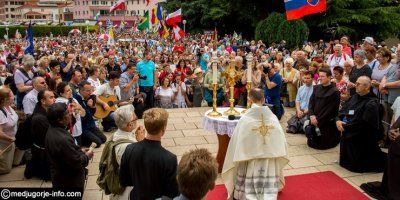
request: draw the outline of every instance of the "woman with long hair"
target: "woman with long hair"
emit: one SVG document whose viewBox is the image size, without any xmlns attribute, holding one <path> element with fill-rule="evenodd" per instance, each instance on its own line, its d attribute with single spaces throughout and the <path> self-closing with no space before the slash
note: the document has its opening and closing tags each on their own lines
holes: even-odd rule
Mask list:
<svg viewBox="0 0 400 200">
<path fill-rule="evenodd" d="M 171 87 L 171 80 L 169 77 L 165 77 L 162 81 L 160 86 L 156 89 L 155 94 L 155 98 L 157 102 L 156 104 L 159 104 L 156 106 L 162 108 L 166 109 L 173 108 L 173 102 L 175 98 L 175 95 L 173 90 Z"/>
</svg>

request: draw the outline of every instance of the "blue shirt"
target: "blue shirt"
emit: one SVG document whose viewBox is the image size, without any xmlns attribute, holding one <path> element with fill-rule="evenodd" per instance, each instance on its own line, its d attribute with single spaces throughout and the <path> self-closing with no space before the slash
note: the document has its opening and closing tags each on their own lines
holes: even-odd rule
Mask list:
<svg viewBox="0 0 400 200">
<path fill-rule="evenodd" d="M 209 55 L 206 53 L 205 53 L 200 57 L 200 61 L 199 63 L 201 67 L 201 68 L 203 71 L 207 71 L 208 65 L 207 67 L 207 62 L 209 59 Z"/>
<path fill-rule="evenodd" d="M 280 90 L 282 83 L 282 78 L 280 74 L 279 73 L 275 73 L 272 77 L 269 78 L 271 82 L 275 82 L 273 83 L 277 84 L 274 88 L 270 89 L 267 88 L 269 87 L 266 87 L 265 92 L 266 96 L 272 99 L 280 97 Z"/>
<path fill-rule="evenodd" d="M 296 98 L 296 102 L 299 102 L 300 104 L 300 109 L 303 110 L 308 110 L 309 102 L 311 96 L 313 92 L 313 85 L 309 86 L 304 85 L 299 88 Z"/>
<path fill-rule="evenodd" d="M 139 80 L 139 86 L 145 87 L 154 86 L 154 73 L 156 69 L 155 64 L 152 60 L 148 61 L 142 60 L 137 65 L 137 69 L 141 76 L 145 76 L 147 77 L 146 80 L 140 79 Z"/>
</svg>

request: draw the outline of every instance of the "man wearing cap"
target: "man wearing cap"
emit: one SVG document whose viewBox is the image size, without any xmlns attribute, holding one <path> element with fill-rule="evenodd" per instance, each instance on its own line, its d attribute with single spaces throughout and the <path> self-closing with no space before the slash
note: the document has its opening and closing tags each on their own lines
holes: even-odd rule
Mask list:
<svg viewBox="0 0 400 200">
<path fill-rule="evenodd" d="M 364 41 L 362 46 L 364 50 L 366 47 L 373 47 L 375 44 L 374 39 L 371 37 L 367 37 L 364 39 L 362 40 Z"/>
</svg>

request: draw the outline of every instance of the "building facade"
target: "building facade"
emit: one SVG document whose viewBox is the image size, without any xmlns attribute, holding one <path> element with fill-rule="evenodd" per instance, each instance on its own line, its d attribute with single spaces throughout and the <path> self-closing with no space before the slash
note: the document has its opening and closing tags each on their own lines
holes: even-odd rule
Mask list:
<svg viewBox="0 0 400 200">
<path fill-rule="evenodd" d="M 37 22 L 44 22 L 42 23 L 56 22 L 61 23 L 67 21 L 73 21 L 73 12 L 72 14 L 73 6 L 73 2 L 70 0 L 5 0 L 5 5 L 6 21 L 11 22 L 30 22 L 28 21 Z"/>
<path fill-rule="evenodd" d="M 110 14 L 109 11 L 110 7 L 114 5 L 118 0 L 75 0 L 74 3 L 75 4 L 73 12 L 75 21 L 80 21 L 82 22 L 86 20 L 96 20 L 101 17 L 106 16 L 123 16 L 127 17 L 138 16 L 143 15 L 146 10 L 148 9 L 146 5 L 146 0 L 126 0 L 127 10 L 125 11 L 116 11 Z"/>
<path fill-rule="evenodd" d="M 0 21 L 4 22 L 6 20 L 5 5 L 5 1 L 0 1 Z"/>
</svg>

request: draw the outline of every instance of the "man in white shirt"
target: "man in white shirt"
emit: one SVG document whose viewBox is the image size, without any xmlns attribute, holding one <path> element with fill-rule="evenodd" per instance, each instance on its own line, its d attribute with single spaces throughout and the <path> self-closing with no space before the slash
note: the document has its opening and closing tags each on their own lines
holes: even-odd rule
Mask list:
<svg viewBox="0 0 400 200">
<path fill-rule="evenodd" d="M 45 79 L 42 77 L 37 77 L 33 79 L 33 89 L 28 93 L 24 96 L 23 101 L 23 105 L 24 113 L 27 115 L 31 115 L 33 112 L 36 105 L 38 101 L 37 97 L 39 92 L 44 90 L 47 89 L 47 85 Z"/>
<path fill-rule="evenodd" d="M 97 88 L 96 89 L 94 93 L 97 97 L 97 103 L 101 105 L 102 105 L 103 109 L 105 110 L 109 110 L 111 109 L 107 102 L 102 101 L 99 97 L 100 96 L 109 96 L 111 95 L 116 96 L 118 100 L 121 100 L 121 93 L 119 85 L 120 78 L 120 74 L 119 73 L 115 71 L 111 71 L 109 74 L 109 82 L 102 85 Z M 105 132 L 109 132 L 117 128 L 113 119 L 112 114 L 111 112 L 107 117 L 102 120 L 102 125 Z M 117 106 L 122 106 L 131 103 L 130 101 L 124 101 L 117 103 Z"/>
</svg>

